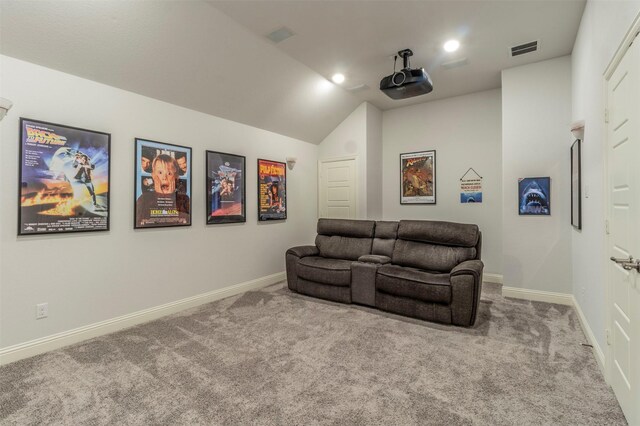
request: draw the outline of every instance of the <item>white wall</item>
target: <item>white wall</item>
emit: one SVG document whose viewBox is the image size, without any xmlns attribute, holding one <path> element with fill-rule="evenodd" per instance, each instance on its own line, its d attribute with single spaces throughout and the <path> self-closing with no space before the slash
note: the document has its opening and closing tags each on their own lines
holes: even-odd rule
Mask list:
<svg viewBox="0 0 640 426">
<path fill-rule="evenodd" d="M 321 160 L 351 156 L 356 156 L 357 174 L 357 193 L 356 216 L 359 219 L 367 219 L 367 103 L 365 102 L 360 105 L 318 145 L 318 159 Z"/>
<path fill-rule="evenodd" d="M 571 119 L 571 58 L 566 56 L 550 60 L 504 70 L 502 74 L 502 117 L 503 129 L 502 146 L 503 162 L 503 228 L 504 286 L 563 293 L 571 293 L 571 287 L 570 162 L 569 143 L 572 139 L 569 131 Z M 551 176 L 551 216 L 518 216 L 518 178 Z"/>
<path fill-rule="evenodd" d="M 367 149 L 366 153 L 367 161 L 367 219 L 381 220 L 383 216 L 382 197 L 382 161 L 383 155 L 382 132 L 383 115 L 381 110 L 369 103 L 366 103 L 366 133 Z"/>
<path fill-rule="evenodd" d="M 317 216 L 317 146 L 269 132 L 186 109 L 0 55 L 0 96 L 11 99 L 15 106 L 1 123 L 0 194 L 2 202 L 0 208 L 0 348 L 12 345 L 283 271 L 285 249 L 314 240 Z M 112 133 L 111 202 L 111 228 L 109 232 L 16 237 L 18 186 L 19 116 Z M 135 136 L 193 147 L 193 215 L 191 228 L 133 230 L 133 146 Z M 205 226 L 204 149 L 235 153 L 247 156 L 247 224 Z M 296 156 L 298 160 L 294 170 L 288 172 L 288 220 L 257 224 L 256 177 L 257 157 L 284 161 L 286 156 Z M 35 321 L 35 304 L 49 302 L 49 318 Z"/>
<path fill-rule="evenodd" d="M 604 220 L 605 206 L 604 169 L 604 154 L 606 131 L 603 114 L 605 107 L 604 84 L 603 74 L 631 24 L 640 11 L 640 1 L 589 1 L 586 6 L 572 55 L 572 117 L 574 121 L 585 120 L 585 133 L 582 148 L 582 230 L 572 230 L 572 248 L 573 292 L 600 346 L 605 348 L 606 309 L 604 301 L 606 296 L 604 262 L 608 261 L 604 248 Z"/>
<path fill-rule="evenodd" d="M 383 215 L 386 220 L 413 219 L 442 220 L 478 224 L 483 234 L 483 258 L 486 273 L 502 274 L 502 198 L 501 155 L 501 93 L 498 89 L 385 111 L 383 115 Z M 400 164 L 399 155 L 403 153 L 436 149 L 436 205 L 400 205 Z M 483 202 L 475 204 L 461 204 L 459 178 L 472 166 L 483 178 Z"/>
</svg>

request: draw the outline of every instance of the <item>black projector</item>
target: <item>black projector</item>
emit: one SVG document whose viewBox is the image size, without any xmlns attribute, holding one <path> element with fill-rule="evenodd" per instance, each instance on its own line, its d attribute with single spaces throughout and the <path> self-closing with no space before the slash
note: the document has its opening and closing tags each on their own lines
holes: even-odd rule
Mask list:
<svg viewBox="0 0 640 426">
<path fill-rule="evenodd" d="M 417 69 L 410 69 L 408 63 L 408 57 L 414 55 L 410 49 L 407 49 L 397 52 L 403 59 L 404 65 L 404 69 L 383 78 L 380 82 L 380 90 L 393 99 L 405 99 L 429 93 L 433 90 L 433 85 L 429 76 L 423 68 Z"/>
</svg>

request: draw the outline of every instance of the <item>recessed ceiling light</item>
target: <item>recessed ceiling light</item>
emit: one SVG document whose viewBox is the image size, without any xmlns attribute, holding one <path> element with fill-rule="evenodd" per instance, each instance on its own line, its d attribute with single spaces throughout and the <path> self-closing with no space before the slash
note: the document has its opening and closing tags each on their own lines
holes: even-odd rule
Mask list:
<svg viewBox="0 0 640 426">
<path fill-rule="evenodd" d="M 332 76 L 332 81 L 337 84 L 341 84 L 345 81 L 345 77 L 344 75 L 340 73 L 337 73 Z"/>
<path fill-rule="evenodd" d="M 452 52 L 456 51 L 459 47 L 460 45 L 459 41 L 455 40 L 448 40 L 444 45 L 444 50 L 448 52 Z"/>
</svg>

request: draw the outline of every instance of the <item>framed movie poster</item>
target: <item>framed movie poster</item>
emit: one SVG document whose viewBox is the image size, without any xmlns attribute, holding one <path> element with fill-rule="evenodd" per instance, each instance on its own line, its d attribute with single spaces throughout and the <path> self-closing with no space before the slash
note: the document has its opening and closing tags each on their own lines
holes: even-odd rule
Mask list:
<svg viewBox="0 0 640 426">
<path fill-rule="evenodd" d="M 428 151 L 400 154 L 400 169 L 401 173 L 400 204 L 436 204 L 436 151 Z"/>
<path fill-rule="evenodd" d="M 520 178 L 518 182 L 519 215 L 550 215 L 550 177 L 536 177 L 534 178 Z"/>
<path fill-rule="evenodd" d="M 24 235 L 109 230 L 110 156 L 110 134 L 35 120 L 20 118 L 20 145 L 18 235 Z"/>
<path fill-rule="evenodd" d="M 245 157 L 237 155 L 211 151 L 206 151 L 206 168 L 207 174 L 206 181 L 207 195 L 206 199 L 207 209 L 207 224 L 230 223 L 246 222 L 246 216 L 245 195 L 246 191 L 245 168 Z"/>
<path fill-rule="evenodd" d="M 148 228 L 182 226 L 191 226 L 191 189 L 192 151 L 190 147 L 175 145 L 136 138 L 135 143 L 135 199 L 134 228 Z"/>
<path fill-rule="evenodd" d="M 571 148 L 571 224 L 578 229 L 581 229 L 581 140 L 577 139 L 573 144 Z"/>
<path fill-rule="evenodd" d="M 282 220 L 287 218 L 286 191 L 286 163 L 266 160 L 258 159 L 258 217 L 259 221 L 275 220 Z"/>
</svg>

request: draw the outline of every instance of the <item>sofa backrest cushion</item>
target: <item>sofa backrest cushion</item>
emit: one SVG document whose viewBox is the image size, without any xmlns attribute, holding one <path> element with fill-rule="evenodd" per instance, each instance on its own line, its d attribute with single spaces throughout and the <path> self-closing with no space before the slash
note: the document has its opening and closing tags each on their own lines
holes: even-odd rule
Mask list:
<svg viewBox="0 0 640 426">
<path fill-rule="evenodd" d="M 335 219 L 319 219 L 317 228 L 318 232 L 315 242 L 321 257 L 351 260 L 356 260 L 361 256 L 371 254 L 372 242 L 374 233 L 375 221 Z"/>
<path fill-rule="evenodd" d="M 351 237 L 360 238 L 372 238 L 374 235 L 375 222 L 366 220 L 331 219 L 322 218 L 318 220 L 317 229 L 318 235 Z"/>
<path fill-rule="evenodd" d="M 392 263 L 399 265 L 413 267 L 433 271 L 448 272 L 461 262 L 478 258 L 477 245 L 479 243 L 480 233 L 476 225 L 436 221 L 400 220 L 398 228 L 398 239 L 395 245 L 392 257 Z"/>
<path fill-rule="evenodd" d="M 398 228 L 398 238 L 403 240 L 460 247 L 475 247 L 478 242 L 479 236 L 479 230 L 478 225 L 438 221 L 400 220 Z"/>
<path fill-rule="evenodd" d="M 320 256 L 330 258 L 349 260 L 356 260 L 361 256 L 371 254 L 372 240 L 371 238 L 357 238 L 337 236 L 316 235 L 315 243 L 319 251 Z"/>
<path fill-rule="evenodd" d="M 433 244 L 397 239 L 392 258 L 392 263 L 397 265 L 417 268 L 429 271 L 446 272 L 450 272 L 455 266 L 464 261 L 476 259 L 476 247 L 459 247 Z"/>
<path fill-rule="evenodd" d="M 392 257 L 393 251 L 397 236 L 398 222 L 386 221 L 376 221 L 374 235 L 372 250 L 372 254 Z"/>
</svg>

